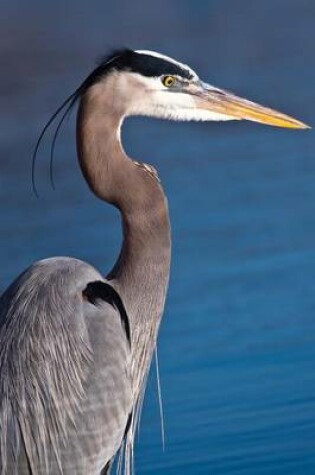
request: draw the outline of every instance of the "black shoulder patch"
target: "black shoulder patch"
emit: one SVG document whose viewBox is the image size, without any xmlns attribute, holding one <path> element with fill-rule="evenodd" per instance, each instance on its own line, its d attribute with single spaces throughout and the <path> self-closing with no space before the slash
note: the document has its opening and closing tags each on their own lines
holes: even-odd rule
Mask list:
<svg viewBox="0 0 315 475">
<path fill-rule="evenodd" d="M 100 475 L 109 475 L 110 465 L 110 460 L 102 470 Z"/>
<path fill-rule="evenodd" d="M 99 280 L 94 282 L 90 282 L 83 291 L 82 294 L 85 300 L 88 300 L 91 304 L 96 305 L 98 300 L 102 300 L 108 303 L 118 310 L 120 314 L 121 321 L 124 328 L 129 345 L 131 345 L 131 335 L 129 319 L 123 302 L 120 296 L 114 288 L 108 284 Z"/>
</svg>

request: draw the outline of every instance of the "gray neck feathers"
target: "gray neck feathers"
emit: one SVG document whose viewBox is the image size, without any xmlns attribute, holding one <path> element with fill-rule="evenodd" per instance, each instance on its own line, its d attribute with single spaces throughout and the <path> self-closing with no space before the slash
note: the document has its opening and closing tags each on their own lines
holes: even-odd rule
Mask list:
<svg viewBox="0 0 315 475">
<path fill-rule="evenodd" d="M 119 102 L 118 92 L 114 94 L 110 83 L 102 83 L 94 86 L 86 92 L 80 103 L 77 126 L 77 143 L 79 160 L 84 175 L 91 189 L 99 198 L 116 206 L 121 211 L 123 231 L 123 242 L 119 258 L 108 277 L 120 294 L 125 304 L 131 325 L 132 347 L 132 368 L 135 397 L 139 394 L 151 360 L 164 303 L 168 283 L 170 260 L 170 232 L 167 203 L 163 190 L 159 182 L 146 169 L 127 157 L 120 143 L 120 129 L 125 113 Z"/>
</svg>

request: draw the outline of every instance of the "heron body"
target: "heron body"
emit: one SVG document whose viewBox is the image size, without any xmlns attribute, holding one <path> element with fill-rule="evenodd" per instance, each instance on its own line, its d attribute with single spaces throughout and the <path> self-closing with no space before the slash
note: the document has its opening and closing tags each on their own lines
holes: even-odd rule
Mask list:
<svg viewBox="0 0 315 475">
<path fill-rule="evenodd" d="M 121 252 L 112 270 L 105 277 L 87 263 L 67 257 L 51 258 L 35 263 L 13 282 L 1 297 L 0 304 L 0 474 L 43 475 L 53 474 L 98 475 L 108 472 L 115 456 L 120 448 L 124 451 L 124 473 L 129 475 L 132 463 L 133 439 L 163 310 L 169 277 L 171 246 L 167 202 L 157 173 L 152 166 L 131 160 L 123 150 L 120 138 L 121 125 L 126 116 L 143 115 L 176 120 L 218 120 L 245 119 L 292 128 L 305 128 L 303 124 L 289 117 L 240 98 L 202 82 L 191 68 L 167 57 L 150 51 L 121 50 L 107 57 L 58 110 L 53 119 L 66 107 L 66 113 L 78 100 L 77 137 L 78 157 L 84 177 L 93 193 L 101 199 L 117 207 L 121 213 L 123 236 Z"/>
</svg>

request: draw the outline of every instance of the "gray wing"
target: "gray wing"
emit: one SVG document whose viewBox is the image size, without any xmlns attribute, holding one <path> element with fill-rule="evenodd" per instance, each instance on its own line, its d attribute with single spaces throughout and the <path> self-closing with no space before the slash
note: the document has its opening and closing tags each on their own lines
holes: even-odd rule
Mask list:
<svg viewBox="0 0 315 475">
<path fill-rule="evenodd" d="M 54 258 L 35 263 L 10 286 L 0 299 L 0 474 L 28 474 L 99 475 L 102 469 L 117 451 L 123 439 L 128 418 L 132 408 L 132 395 L 130 377 L 130 349 L 126 322 L 116 305 L 100 296 L 84 292 L 91 282 L 104 282 L 101 275 L 88 264 L 69 258 Z"/>
</svg>

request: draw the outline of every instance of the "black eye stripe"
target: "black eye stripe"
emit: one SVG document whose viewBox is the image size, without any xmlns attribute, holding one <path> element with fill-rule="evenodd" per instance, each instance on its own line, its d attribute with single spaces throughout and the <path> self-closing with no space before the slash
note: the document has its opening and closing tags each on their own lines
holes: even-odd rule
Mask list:
<svg viewBox="0 0 315 475">
<path fill-rule="evenodd" d="M 113 70 L 135 72 L 147 77 L 176 76 L 182 79 L 190 80 L 194 78 L 194 76 L 190 71 L 190 70 L 165 59 L 142 53 L 138 53 L 132 50 L 125 49 L 125 50 L 116 51 L 106 57 L 90 75 L 89 75 L 81 86 L 82 90 L 85 90 L 99 81 Z"/>
<path fill-rule="evenodd" d="M 188 79 L 192 79 L 192 73 L 187 69 L 183 68 L 176 64 L 161 58 L 144 54 L 132 52 L 134 53 L 126 59 L 125 67 L 133 72 L 137 72 L 145 76 L 154 77 L 164 75 L 170 75 L 179 76 Z"/>
</svg>

